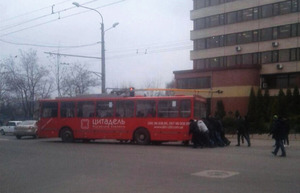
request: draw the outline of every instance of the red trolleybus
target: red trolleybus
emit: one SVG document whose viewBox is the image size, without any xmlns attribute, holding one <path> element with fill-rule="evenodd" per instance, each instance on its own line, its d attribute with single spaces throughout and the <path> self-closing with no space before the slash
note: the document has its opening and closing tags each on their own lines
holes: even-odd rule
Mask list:
<svg viewBox="0 0 300 193">
<path fill-rule="evenodd" d="M 122 141 L 133 141 L 139 144 L 159 143 L 170 141 L 180 141 L 187 142 L 190 140 L 189 131 L 189 119 L 199 119 L 206 116 L 206 110 L 205 99 L 196 95 L 194 96 L 177 96 L 143 97 L 87 97 L 83 98 L 81 97 L 40 100 L 40 119 L 38 123 L 38 137 L 53 138 L 60 137 L 63 142 L 71 142 L 77 139 L 88 141 L 98 139 L 114 139 Z"/>
</svg>

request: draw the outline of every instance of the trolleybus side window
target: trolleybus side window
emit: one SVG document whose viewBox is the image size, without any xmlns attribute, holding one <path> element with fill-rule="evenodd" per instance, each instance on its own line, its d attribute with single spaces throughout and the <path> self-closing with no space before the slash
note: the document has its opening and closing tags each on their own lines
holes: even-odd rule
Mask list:
<svg viewBox="0 0 300 193">
<path fill-rule="evenodd" d="M 71 118 L 75 116 L 75 103 L 73 102 L 61 102 L 60 111 L 60 116 L 63 118 L 67 118 L 65 117 Z"/>
<path fill-rule="evenodd" d="M 144 101 L 140 101 L 140 100 L 136 102 L 136 117 L 155 117 L 156 112 L 155 111 L 156 107 L 155 105 L 155 101 L 146 100 Z"/>
<path fill-rule="evenodd" d="M 158 102 L 158 117 L 170 117 L 168 118 L 178 117 L 179 107 L 178 101 L 174 100 L 163 100 Z"/>
<path fill-rule="evenodd" d="M 116 117 L 133 117 L 134 115 L 134 101 L 117 101 L 116 106 Z"/>
<path fill-rule="evenodd" d="M 191 116 L 191 101 L 189 100 L 182 100 L 180 106 L 180 117 L 186 117 L 184 118 L 189 117 Z"/>
<path fill-rule="evenodd" d="M 86 101 L 82 102 L 78 102 L 77 107 L 77 116 L 80 117 L 86 118 L 89 117 L 94 117 L 94 111 L 95 109 L 94 102 L 90 101 Z"/>
<path fill-rule="evenodd" d="M 42 103 L 42 110 L 41 115 L 44 119 L 45 118 L 57 117 L 58 113 L 57 110 L 58 112 L 58 103 L 56 102 L 46 102 Z"/>
<path fill-rule="evenodd" d="M 111 101 L 98 101 L 96 104 L 96 116 L 99 117 L 113 117 L 114 112 L 112 111 L 114 110 L 113 107 L 113 102 Z"/>
<path fill-rule="evenodd" d="M 205 104 L 200 102 L 201 101 L 195 101 L 194 108 L 194 118 L 196 119 L 200 119 L 204 117 L 206 117 L 206 108 Z"/>
</svg>

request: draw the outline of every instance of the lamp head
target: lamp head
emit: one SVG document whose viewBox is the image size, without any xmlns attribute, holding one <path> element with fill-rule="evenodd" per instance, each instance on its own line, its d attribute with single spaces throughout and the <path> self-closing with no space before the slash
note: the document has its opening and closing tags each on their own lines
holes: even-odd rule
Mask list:
<svg viewBox="0 0 300 193">
<path fill-rule="evenodd" d="M 113 24 L 112 27 L 114 27 L 114 28 L 118 25 L 120 24 L 117 22 Z"/>
<path fill-rule="evenodd" d="M 80 7 L 80 4 L 76 2 L 73 2 L 72 4 L 78 7 Z"/>
</svg>

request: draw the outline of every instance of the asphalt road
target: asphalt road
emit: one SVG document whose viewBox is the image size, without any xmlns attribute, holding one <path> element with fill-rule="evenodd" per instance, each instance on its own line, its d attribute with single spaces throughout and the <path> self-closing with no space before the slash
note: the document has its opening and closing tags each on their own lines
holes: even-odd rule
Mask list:
<svg viewBox="0 0 300 193">
<path fill-rule="evenodd" d="M 66 144 L 57 139 L 33 139 L 29 138 L 18 140 L 13 136 L 0 136 L 0 193 L 110 193 L 215 193 L 236 193 L 240 192 L 247 193 L 300 193 L 300 141 L 291 141 L 291 146 L 286 148 L 287 152 L 287 158 L 275 157 L 271 154 L 274 142 L 270 140 L 252 140 L 252 145 L 249 149 L 246 145 L 236 148 L 234 139 L 230 147 L 220 148 L 193 149 L 191 146 L 187 147 L 176 143 L 157 146 L 153 145 L 145 146 L 99 141 L 91 143 L 76 143 Z"/>
</svg>

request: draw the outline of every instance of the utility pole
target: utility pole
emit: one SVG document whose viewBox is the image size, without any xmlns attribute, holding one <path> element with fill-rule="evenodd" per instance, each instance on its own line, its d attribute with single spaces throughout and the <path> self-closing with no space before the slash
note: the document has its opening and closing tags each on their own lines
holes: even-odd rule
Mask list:
<svg viewBox="0 0 300 193">
<path fill-rule="evenodd" d="M 101 71 L 102 75 L 101 79 L 102 85 L 101 83 L 102 94 L 106 93 L 106 75 L 105 58 L 105 43 L 104 34 L 105 36 L 104 27 L 103 19 L 102 17 L 101 30 L 101 63 L 102 63 L 101 67 Z M 101 17 L 103 16 L 100 13 Z"/>
<path fill-rule="evenodd" d="M 57 65 L 56 63 L 57 67 L 57 75 L 56 73 L 57 77 L 57 85 L 58 97 L 61 97 L 60 86 L 60 57 L 59 50 L 58 48 L 57 61 Z"/>
</svg>

